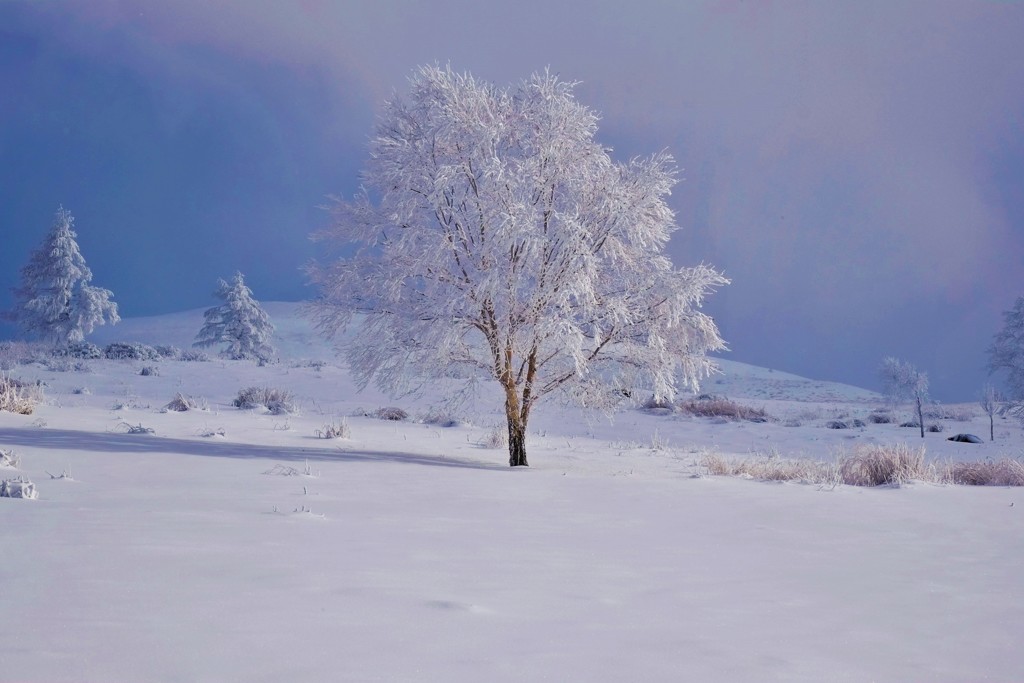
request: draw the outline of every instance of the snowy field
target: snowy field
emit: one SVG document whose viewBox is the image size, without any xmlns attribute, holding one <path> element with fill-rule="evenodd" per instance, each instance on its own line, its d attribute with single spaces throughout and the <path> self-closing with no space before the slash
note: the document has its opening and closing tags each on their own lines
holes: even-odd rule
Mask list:
<svg viewBox="0 0 1024 683">
<path fill-rule="evenodd" d="M 864 418 L 883 401 L 870 391 L 728 362 L 704 389 L 765 411 L 775 419 L 761 425 L 624 409 L 609 420 L 551 404 L 541 404 L 530 423 L 528 469 L 506 467 L 507 452 L 487 444 L 502 418 L 498 395 L 487 385 L 452 410 L 429 394 L 414 401 L 390 400 L 372 389 L 361 393 L 291 303 L 264 306 L 277 328 L 281 363 L 87 360 L 87 371 L 54 372 L 39 365 L 16 366 L 11 376 L 45 382 L 46 403 L 29 416 L 0 412 L 0 447 L 21 456 L 19 467 L 0 470 L 0 479 L 24 475 L 38 487 L 38 500 L 0 499 L 0 681 L 1024 681 L 1024 489 L 913 484 L 897 488 L 826 487 L 706 476 L 701 460 L 708 452 L 737 457 L 781 456 L 829 459 L 862 443 L 921 445 L 916 431 L 885 423 L 844 430 L 826 429 L 828 420 Z M 944 430 L 923 439 L 930 459 L 963 460 L 1022 456 L 1024 436 L 1016 422 L 997 419 L 995 443 L 959 444 L 945 438 L 960 431 L 988 437 L 988 420 L 974 404 L 950 407 Z M 131 341 L 187 347 L 202 323 L 201 310 L 100 328 L 93 342 Z M 290 416 L 231 407 L 238 390 L 254 384 L 291 391 L 301 411 Z M 162 412 L 178 391 L 203 400 L 208 410 Z M 411 419 L 394 423 L 366 415 L 389 405 L 406 409 Z M 348 439 L 319 439 L 316 432 L 345 419 L 352 432 Z M 154 433 L 125 434 L 131 424 Z"/>
</svg>

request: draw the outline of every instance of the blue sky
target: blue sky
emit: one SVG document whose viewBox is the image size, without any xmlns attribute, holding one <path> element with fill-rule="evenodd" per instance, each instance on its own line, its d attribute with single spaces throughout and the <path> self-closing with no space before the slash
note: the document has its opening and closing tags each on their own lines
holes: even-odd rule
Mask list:
<svg viewBox="0 0 1024 683">
<path fill-rule="evenodd" d="M 621 159 L 668 149 L 684 169 L 671 201 L 681 227 L 669 249 L 678 265 L 711 262 L 734 281 L 707 303 L 738 361 L 874 387 L 881 357 L 896 354 L 929 372 L 936 398 L 971 401 L 984 381 L 985 348 L 1024 285 L 1024 7 L 1016 2 L 668 2 L 525 2 L 496 4 L 464 1 L 355 3 L 180 0 L 174 3 L 92 0 L 86 3 L 7 0 L 0 7 L 0 309 L 11 306 L 10 288 L 61 203 L 75 215 L 80 245 L 98 284 L 112 289 L 124 317 L 210 306 L 216 280 L 240 269 L 260 300 L 298 300 L 312 295 L 299 269 L 315 253 L 307 235 L 324 225 L 326 196 L 354 193 L 377 109 L 419 64 L 439 62 L 504 85 L 545 67 L 576 81 L 578 99 L 603 114 L 598 137 Z"/>
</svg>

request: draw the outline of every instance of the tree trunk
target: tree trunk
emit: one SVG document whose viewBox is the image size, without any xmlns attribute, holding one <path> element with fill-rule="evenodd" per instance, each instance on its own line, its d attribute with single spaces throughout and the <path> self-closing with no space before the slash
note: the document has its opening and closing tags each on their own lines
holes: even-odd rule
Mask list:
<svg viewBox="0 0 1024 683">
<path fill-rule="evenodd" d="M 519 423 L 519 420 L 514 420 L 510 419 L 508 422 L 509 438 L 509 451 L 510 457 L 509 464 L 511 467 L 524 466 L 528 466 L 526 454 L 526 438 L 525 425 Z"/>
<path fill-rule="evenodd" d="M 990 441 L 994 442 L 994 417 L 992 413 L 989 413 L 990 421 Z"/>
<path fill-rule="evenodd" d="M 925 429 L 923 415 L 922 403 L 922 399 L 920 395 L 916 396 L 917 413 L 919 422 L 921 439 L 925 437 Z"/>
</svg>

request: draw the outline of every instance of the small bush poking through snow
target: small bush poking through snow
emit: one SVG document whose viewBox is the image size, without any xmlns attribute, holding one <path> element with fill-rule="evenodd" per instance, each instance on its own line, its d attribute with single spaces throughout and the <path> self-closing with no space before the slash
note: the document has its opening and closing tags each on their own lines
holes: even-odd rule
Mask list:
<svg viewBox="0 0 1024 683">
<path fill-rule="evenodd" d="M 253 386 L 241 390 L 232 403 L 235 407 L 246 409 L 265 407 L 273 414 L 278 415 L 296 413 L 296 408 L 292 394 L 288 391 L 269 387 L 259 387 Z"/>
<path fill-rule="evenodd" d="M 869 423 L 876 424 L 892 424 L 896 423 L 896 419 L 890 412 L 872 412 L 867 419 Z"/>
<path fill-rule="evenodd" d="M 105 347 L 104 351 L 104 355 L 107 359 L 118 360 L 129 360 L 152 361 L 159 360 L 161 356 L 154 347 L 139 343 L 114 342 Z"/>
<path fill-rule="evenodd" d="M 867 486 L 900 485 L 913 480 L 936 480 L 935 473 L 925 466 L 924 455 L 924 448 L 912 449 L 905 444 L 863 446 L 840 458 L 839 469 L 842 481 L 848 485 Z"/>
<path fill-rule="evenodd" d="M 421 422 L 428 425 L 437 426 L 446 428 L 455 427 L 460 424 L 460 420 L 445 412 L 431 410 L 422 417 Z"/>
<path fill-rule="evenodd" d="M 408 419 L 409 415 L 406 411 L 400 408 L 391 406 L 393 407 L 382 407 L 372 412 L 369 416 L 378 419 L 392 421 L 404 421 Z"/>
<path fill-rule="evenodd" d="M 38 492 L 32 482 L 22 477 L 0 481 L 0 497 L 31 499 L 38 499 Z"/>
<path fill-rule="evenodd" d="M 926 418 L 946 420 L 961 422 L 970 422 L 975 416 L 974 411 L 969 408 L 961 406 L 948 406 L 936 404 L 928 407 L 923 410 L 923 414 Z"/>
<path fill-rule="evenodd" d="M 0 449 L 0 467 L 7 468 L 12 468 L 16 469 L 20 467 L 21 462 L 20 455 L 8 450 Z"/>
<path fill-rule="evenodd" d="M 159 368 L 155 366 L 143 366 L 139 373 L 142 376 L 160 376 Z"/>
<path fill-rule="evenodd" d="M 133 425 L 127 422 L 121 422 L 118 426 L 118 430 L 124 433 L 131 434 L 151 434 L 155 433 L 155 429 L 143 426 L 140 422 L 140 424 Z"/>
<path fill-rule="evenodd" d="M 337 438 L 347 439 L 351 437 L 351 429 L 346 418 L 342 417 L 337 423 L 333 421 L 322 428 L 315 431 L 317 438 L 326 439 L 339 439 Z"/>
<path fill-rule="evenodd" d="M 180 412 L 186 412 L 192 410 L 208 410 L 208 405 L 204 399 L 197 399 L 189 395 L 185 395 L 181 393 L 177 393 L 173 399 L 163 408 L 167 411 Z"/>
<path fill-rule="evenodd" d="M 714 397 L 706 400 L 696 399 L 683 402 L 679 407 L 683 413 L 699 417 L 720 417 L 733 420 L 743 420 L 761 423 L 766 422 L 770 419 L 765 410 L 742 405 L 728 399 Z"/>
<path fill-rule="evenodd" d="M 699 463 L 712 475 L 727 476 L 736 476 L 763 481 L 795 481 L 805 483 L 835 485 L 838 481 L 838 471 L 836 465 L 819 461 L 804 459 L 781 458 L 773 455 L 731 460 L 716 453 L 706 453 Z"/>
<path fill-rule="evenodd" d="M 980 486 L 1024 486 L 1024 462 L 1008 458 L 1004 458 L 1000 460 L 989 460 L 982 462 L 963 462 L 953 463 L 948 466 L 950 479 L 957 484 Z"/>
<path fill-rule="evenodd" d="M 940 433 L 944 430 L 944 426 L 939 423 L 934 423 L 926 427 L 926 431 L 932 433 Z"/>
<path fill-rule="evenodd" d="M 53 356 L 92 360 L 103 358 L 103 353 L 99 347 L 87 341 L 80 341 L 69 344 L 64 347 L 58 347 L 54 349 Z"/>
<path fill-rule="evenodd" d="M 641 408 L 644 410 L 659 413 L 669 413 L 674 412 L 675 407 L 669 399 L 656 397 L 652 395 L 641 404 Z"/>
<path fill-rule="evenodd" d="M 35 407 L 43 398 L 43 393 L 41 385 L 24 382 L 8 376 L 0 375 L 0 410 L 25 415 L 31 415 Z"/>
<path fill-rule="evenodd" d="M 493 427 L 491 430 L 479 443 L 481 447 L 491 449 L 507 449 L 509 444 L 507 426 L 499 425 Z"/>
</svg>

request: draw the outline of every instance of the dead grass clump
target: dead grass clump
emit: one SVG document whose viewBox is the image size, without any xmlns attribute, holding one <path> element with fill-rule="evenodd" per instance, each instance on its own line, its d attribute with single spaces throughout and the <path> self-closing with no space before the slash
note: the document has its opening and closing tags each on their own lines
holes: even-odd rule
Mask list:
<svg viewBox="0 0 1024 683">
<path fill-rule="evenodd" d="M 180 393 L 177 393 L 173 399 L 164 407 L 166 411 L 181 412 L 186 412 L 192 410 L 208 410 L 208 405 L 205 399 L 197 399 L 194 397 Z"/>
<path fill-rule="evenodd" d="M 713 398 L 702 400 L 698 398 L 681 403 L 679 407 L 681 412 L 698 417 L 719 417 L 737 421 L 742 420 L 761 423 L 766 422 L 770 419 L 765 410 L 742 405 L 725 398 Z"/>
<path fill-rule="evenodd" d="M 839 472 L 842 482 L 848 485 L 865 486 L 900 485 L 913 480 L 936 480 L 935 473 L 926 466 L 924 460 L 925 452 L 924 448 L 912 449 L 904 443 L 892 445 L 874 445 L 858 447 L 853 453 L 843 455 L 839 461 Z"/>
<path fill-rule="evenodd" d="M 404 410 L 400 408 L 391 406 L 392 407 L 383 407 L 376 410 L 369 415 L 377 419 L 392 421 L 404 421 L 409 418 L 409 414 Z"/>
<path fill-rule="evenodd" d="M 781 458 L 774 455 L 758 456 L 742 459 L 730 459 L 715 453 L 708 453 L 703 456 L 700 463 L 712 475 L 741 477 L 763 481 L 792 481 L 817 484 L 834 484 L 837 480 L 836 466 L 825 462 L 806 459 Z"/>
<path fill-rule="evenodd" d="M 507 449 L 509 445 L 507 427 L 502 425 L 496 425 L 491 430 L 479 443 L 480 447 L 491 449 Z"/>
<path fill-rule="evenodd" d="M 31 415 L 36 405 L 43 400 L 43 391 L 41 385 L 26 382 L 4 375 L 0 375 L 0 410 L 25 415 Z"/>
<path fill-rule="evenodd" d="M 246 409 L 265 407 L 273 414 L 278 415 L 296 413 L 296 408 L 291 392 L 270 387 L 259 387 L 253 386 L 240 390 L 236 398 L 231 402 L 235 407 Z"/>
<path fill-rule="evenodd" d="M 970 422 L 975 416 L 975 412 L 968 407 L 962 406 L 950 406 L 935 404 L 924 409 L 923 414 L 925 418 L 948 420 L 962 422 Z"/>
<path fill-rule="evenodd" d="M 316 438 L 327 439 L 347 439 L 351 437 L 351 428 L 346 418 L 342 417 L 338 422 L 333 421 L 326 425 L 321 429 L 315 430 Z"/>
<path fill-rule="evenodd" d="M 1008 458 L 1004 458 L 1000 460 L 988 460 L 981 462 L 961 462 L 948 465 L 949 475 L 954 484 L 977 486 L 1024 486 L 1024 462 Z"/>
<path fill-rule="evenodd" d="M 868 416 L 867 421 L 873 424 L 893 424 L 897 422 L 895 416 L 889 412 L 873 412 Z"/>
</svg>

